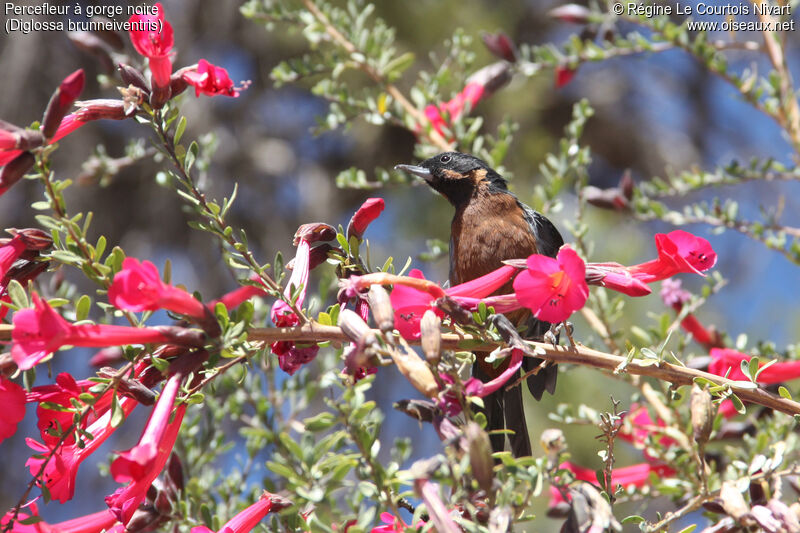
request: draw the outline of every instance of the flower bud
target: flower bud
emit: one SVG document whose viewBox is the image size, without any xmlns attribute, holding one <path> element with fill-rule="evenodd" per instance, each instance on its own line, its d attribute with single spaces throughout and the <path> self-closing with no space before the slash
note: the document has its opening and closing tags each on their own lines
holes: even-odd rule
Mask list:
<svg viewBox="0 0 800 533">
<path fill-rule="evenodd" d="M 435 312 L 429 309 L 424 313 L 420 323 L 421 341 L 422 349 L 427 361 L 433 365 L 438 364 L 440 358 L 441 346 L 441 320 Z"/>
<path fill-rule="evenodd" d="M 27 250 L 38 251 L 42 251 L 50 249 L 52 246 L 53 241 L 49 233 L 37 228 L 27 228 L 21 229 L 11 228 L 6 230 L 13 235 L 19 235 Z"/>
<path fill-rule="evenodd" d="M 128 533 L 137 533 L 141 531 L 154 530 L 152 529 L 162 517 L 156 509 L 152 506 L 143 506 L 135 510 L 130 520 L 125 527 L 125 531 Z"/>
<path fill-rule="evenodd" d="M 126 378 L 119 381 L 119 391 L 124 394 L 134 399 L 143 405 L 149 406 L 154 404 L 156 399 L 155 393 L 137 380 L 132 378 Z"/>
<path fill-rule="evenodd" d="M 85 79 L 84 71 L 80 69 L 71 74 L 63 80 L 59 87 L 55 90 L 45 111 L 42 121 L 41 131 L 45 138 L 49 139 L 54 136 L 62 120 L 82 91 Z"/>
<path fill-rule="evenodd" d="M 379 329 L 384 332 L 391 332 L 394 328 L 394 313 L 388 292 L 380 285 L 371 285 L 368 294 L 368 301 L 374 319 Z"/>
<path fill-rule="evenodd" d="M 438 392 L 438 386 L 435 380 L 434 376 L 429 367 L 416 353 L 410 350 L 404 353 L 395 350 L 391 352 L 391 356 L 400 371 L 418 391 L 427 397 L 432 398 L 436 396 Z"/>
<path fill-rule="evenodd" d="M 516 61 L 516 52 L 513 42 L 508 35 L 502 32 L 498 32 L 496 33 L 483 33 L 481 36 L 486 47 L 493 55 L 512 63 Z"/>
<path fill-rule="evenodd" d="M 586 186 L 582 191 L 584 199 L 590 204 L 600 208 L 614 210 L 624 210 L 628 208 L 628 200 L 622 194 L 620 189 L 615 187 L 606 189 L 602 189 L 592 186 Z"/>
<path fill-rule="evenodd" d="M 338 324 L 345 335 L 353 341 L 365 345 L 372 344 L 375 340 L 374 334 L 366 322 L 356 313 L 349 309 L 344 309 L 339 312 Z"/>
<path fill-rule="evenodd" d="M 353 236 L 360 240 L 370 223 L 376 219 L 384 209 L 384 200 L 381 198 L 370 198 L 363 203 L 350 220 L 346 231 L 348 240 Z"/>
<path fill-rule="evenodd" d="M 691 418 L 694 440 L 702 447 L 707 442 L 713 428 L 714 418 L 714 412 L 710 393 L 706 389 L 702 389 L 696 384 L 692 385 L 691 400 Z"/>
<path fill-rule="evenodd" d="M 511 79 L 511 66 L 505 61 L 490 64 L 473 73 L 466 81 L 466 86 L 476 84 L 482 87 L 484 92 L 480 99 L 484 99 L 507 84 Z"/>
<path fill-rule="evenodd" d="M 167 466 L 168 480 L 170 481 L 177 491 L 182 491 L 184 487 L 184 474 L 181 460 L 177 454 L 173 452 L 170 456 Z"/>
<path fill-rule="evenodd" d="M 165 87 L 154 87 L 152 92 L 150 94 L 149 102 L 151 106 L 155 109 L 160 109 L 170 99 L 171 95 L 171 89 L 169 85 Z"/>
<path fill-rule="evenodd" d="M 728 515 L 738 521 L 747 514 L 750 510 L 742 494 L 738 489 L 735 481 L 730 480 L 723 483 L 719 494 L 723 508 Z"/>
<path fill-rule="evenodd" d="M 25 174 L 35 163 L 35 158 L 32 153 L 25 151 L 0 169 L 0 196 L 12 186 L 20 180 Z"/>
<path fill-rule="evenodd" d="M 184 73 L 197 70 L 197 64 L 191 66 L 182 68 L 175 72 L 170 77 L 170 90 L 173 97 L 177 96 L 183 92 L 188 88 L 189 84 L 183 77 Z"/>
<path fill-rule="evenodd" d="M 0 120 L 0 150 L 30 150 L 44 145 L 44 137 L 40 131 L 30 130 L 19 128 L 12 124 Z"/>
<path fill-rule="evenodd" d="M 469 453 L 469 457 L 473 475 L 481 489 L 485 491 L 488 495 L 491 491 L 494 478 L 492 452 L 491 443 L 488 434 L 476 423 L 471 421 L 465 427 L 464 432 L 467 442 Z"/>
<path fill-rule="evenodd" d="M 122 63 L 118 65 L 121 79 L 125 85 L 132 85 L 138 88 L 148 95 L 150 92 L 150 88 L 143 74 L 138 70 L 128 65 Z"/>
<path fill-rule="evenodd" d="M 553 18 L 569 23 L 576 24 L 587 24 L 590 20 L 591 11 L 584 6 L 576 4 L 565 4 L 549 11 L 548 15 Z"/>
<path fill-rule="evenodd" d="M 319 242 L 328 242 L 335 239 L 337 233 L 335 228 L 325 223 L 308 223 L 299 226 L 295 234 L 294 233 L 293 245 L 297 246 L 301 240 L 306 240 L 310 245 Z"/>
</svg>

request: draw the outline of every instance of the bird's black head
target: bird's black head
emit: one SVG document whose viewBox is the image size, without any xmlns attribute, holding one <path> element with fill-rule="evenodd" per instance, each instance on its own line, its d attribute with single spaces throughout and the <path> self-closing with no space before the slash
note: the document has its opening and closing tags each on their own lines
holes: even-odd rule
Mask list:
<svg viewBox="0 0 800 533">
<path fill-rule="evenodd" d="M 422 178 L 434 189 L 438 191 L 457 207 L 466 203 L 478 191 L 484 188 L 490 192 L 507 191 L 506 181 L 484 161 L 474 156 L 458 152 L 444 152 L 428 159 L 418 166 L 412 165 L 396 165 L 395 169 L 403 170 Z"/>
</svg>

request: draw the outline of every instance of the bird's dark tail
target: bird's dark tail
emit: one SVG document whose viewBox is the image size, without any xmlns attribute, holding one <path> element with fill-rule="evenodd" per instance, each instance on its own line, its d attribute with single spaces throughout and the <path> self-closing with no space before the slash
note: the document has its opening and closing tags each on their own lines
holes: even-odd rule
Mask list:
<svg viewBox="0 0 800 533">
<path fill-rule="evenodd" d="M 511 430 L 514 434 L 507 434 L 512 454 L 516 457 L 531 456 L 532 450 L 523 407 L 522 387 L 518 386 L 506 390 L 507 385 L 511 384 L 516 378 L 512 377 L 506 385 L 484 398 L 484 413 L 487 418 L 487 431 Z M 536 373 L 527 378 L 526 383 L 534 399 L 541 400 L 545 391 L 554 395 L 558 372 L 557 365 L 548 362 Z M 525 338 L 541 340 L 551 324 L 531 318 Z M 490 435 L 493 452 L 505 451 L 506 433 L 497 433 Z M 543 359 L 524 357 L 521 372 L 526 373 L 542 365 Z M 473 376 L 485 382 L 492 378 L 477 363 L 473 365 Z"/>
</svg>

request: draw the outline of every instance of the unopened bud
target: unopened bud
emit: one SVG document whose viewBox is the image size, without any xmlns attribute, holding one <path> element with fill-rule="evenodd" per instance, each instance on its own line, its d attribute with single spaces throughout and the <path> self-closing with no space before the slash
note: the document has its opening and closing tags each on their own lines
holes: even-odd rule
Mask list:
<svg viewBox="0 0 800 533">
<path fill-rule="evenodd" d="M 340 250 L 339 248 L 335 248 L 326 242 L 310 249 L 309 256 L 309 270 L 312 270 L 324 262 L 328 259 L 328 252 L 332 250 Z M 286 265 L 286 270 L 293 270 L 294 268 L 295 259 L 293 257 Z"/>
<path fill-rule="evenodd" d="M 12 228 L 8 228 L 6 231 L 13 235 L 17 235 L 21 237 L 21 241 L 25 244 L 27 250 L 40 251 L 51 249 L 53 243 L 52 238 L 49 233 L 37 228 L 26 228 L 22 229 Z"/>
<path fill-rule="evenodd" d="M 125 531 L 129 533 L 136 533 L 147 530 L 153 526 L 159 521 L 161 517 L 158 511 L 152 506 L 143 506 L 135 510 L 129 522 L 126 524 Z"/>
<path fill-rule="evenodd" d="M 310 245 L 318 242 L 328 242 L 335 239 L 337 233 L 335 228 L 325 223 L 308 223 L 300 226 L 298 228 L 294 235 L 293 244 L 295 247 L 299 244 L 301 240 L 306 240 Z"/>
<path fill-rule="evenodd" d="M 429 367 L 415 352 L 409 350 L 403 353 L 393 349 L 391 356 L 400 371 L 418 391 L 427 397 L 432 398 L 436 396 L 438 392 L 438 386 L 435 380 L 434 376 Z"/>
<path fill-rule="evenodd" d="M 508 35 L 502 32 L 499 32 L 494 34 L 488 33 L 483 33 L 481 36 L 484 43 L 487 48 L 493 55 L 512 63 L 516 61 L 516 52 L 513 42 Z"/>
<path fill-rule="evenodd" d="M 12 186 L 17 183 L 34 164 L 35 158 L 32 153 L 25 151 L 0 169 L 0 196 Z"/>
<path fill-rule="evenodd" d="M 434 365 L 438 364 L 440 358 L 441 348 L 441 320 L 437 314 L 428 308 L 424 313 L 420 323 L 421 339 L 421 344 L 423 352 L 428 362 Z"/>
<path fill-rule="evenodd" d="M 189 84 L 183 76 L 184 73 L 191 70 L 196 71 L 197 67 L 196 65 L 189 67 L 185 67 L 173 73 L 170 77 L 170 83 L 169 87 L 172 95 L 174 97 L 184 92 L 189 86 Z"/>
<path fill-rule="evenodd" d="M 628 200 L 622 194 L 621 190 L 615 187 L 606 189 L 602 189 L 592 186 L 587 186 L 583 189 L 582 194 L 587 203 L 603 209 L 620 210 L 624 210 L 628 208 Z"/>
<path fill-rule="evenodd" d="M 494 478 L 492 452 L 491 443 L 488 434 L 476 423 L 472 421 L 465 426 L 464 432 L 467 442 L 469 453 L 469 457 L 473 475 L 481 489 L 483 489 L 488 495 L 491 491 Z"/>
<path fill-rule="evenodd" d="M 363 318 L 353 311 L 348 309 L 345 309 L 339 312 L 338 324 L 344 334 L 353 341 L 360 344 L 365 345 L 371 344 L 375 341 L 374 334 Z"/>
<path fill-rule="evenodd" d="M 384 332 L 391 332 L 394 328 L 394 311 L 392 307 L 389 295 L 382 285 L 371 285 L 368 294 L 368 300 L 371 311 L 378 328 Z"/>
<path fill-rule="evenodd" d="M 0 150 L 30 150 L 44 145 L 44 137 L 40 131 L 22 129 L 6 122 L 0 121 Z"/>
<path fill-rule="evenodd" d="M 164 87 L 154 87 L 150 95 L 149 104 L 155 109 L 159 109 L 170 99 L 171 95 L 171 88 L 168 86 Z"/>
<path fill-rule="evenodd" d="M 576 24 L 585 24 L 589 22 L 591 11 L 584 6 L 575 4 L 565 4 L 549 11 L 548 15 L 553 18 L 569 23 Z"/>
<path fill-rule="evenodd" d="M 54 136 L 62 120 L 82 91 L 85 79 L 84 71 L 80 69 L 71 74 L 63 80 L 59 87 L 55 90 L 45 111 L 42 123 L 41 131 L 45 138 L 49 139 Z"/>
<path fill-rule="evenodd" d="M 119 380 L 119 388 L 120 392 L 134 399 L 138 402 L 143 405 L 149 406 L 154 404 L 156 399 L 155 393 L 137 380 L 132 378 Z"/>
<path fill-rule="evenodd" d="M 177 454 L 173 452 L 170 456 L 167 466 L 168 480 L 170 481 L 177 491 L 182 491 L 184 487 L 184 474 L 181 460 Z"/>
<path fill-rule="evenodd" d="M 271 502 L 271 512 L 277 512 L 287 508 L 293 505 L 291 501 L 284 497 L 266 492 L 262 496 L 262 498 L 269 498 Z"/>
<path fill-rule="evenodd" d="M 150 94 L 150 89 L 149 85 L 141 72 L 133 67 L 125 64 L 118 64 L 121 79 L 125 85 L 132 85 L 138 88 L 146 94 Z"/>
<path fill-rule="evenodd" d="M 500 61 L 488 65 L 473 73 L 466 81 L 466 85 L 473 84 L 478 84 L 483 87 L 484 93 L 484 98 L 494 92 L 506 85 L 511 79 L 511 66 L 506 61 Z"/>
<path fill-rule="evenodd" d="M 692 385 L 691 400 L 691 419 L 694 439 L 701 447 L 707 442 L 712 431 L 714 419 L 714 412 L 710 393 L 706 389 L 702 389 L 696 384 Z"/>
</svg>

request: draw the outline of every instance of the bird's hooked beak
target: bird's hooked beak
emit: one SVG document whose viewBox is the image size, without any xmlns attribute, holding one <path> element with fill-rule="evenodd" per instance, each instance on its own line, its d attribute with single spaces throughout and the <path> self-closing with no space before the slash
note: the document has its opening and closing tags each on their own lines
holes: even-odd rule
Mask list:
<svg viewBox="0 0 800 533">
<path fill-rule="evenodd" d="M 427 182 L 431 182 L 432 176 L 430 170 L 420 166 L 401 164 L 394 166 L 394 170 L 402 170 L 422 178 Z"/>
</svg>

